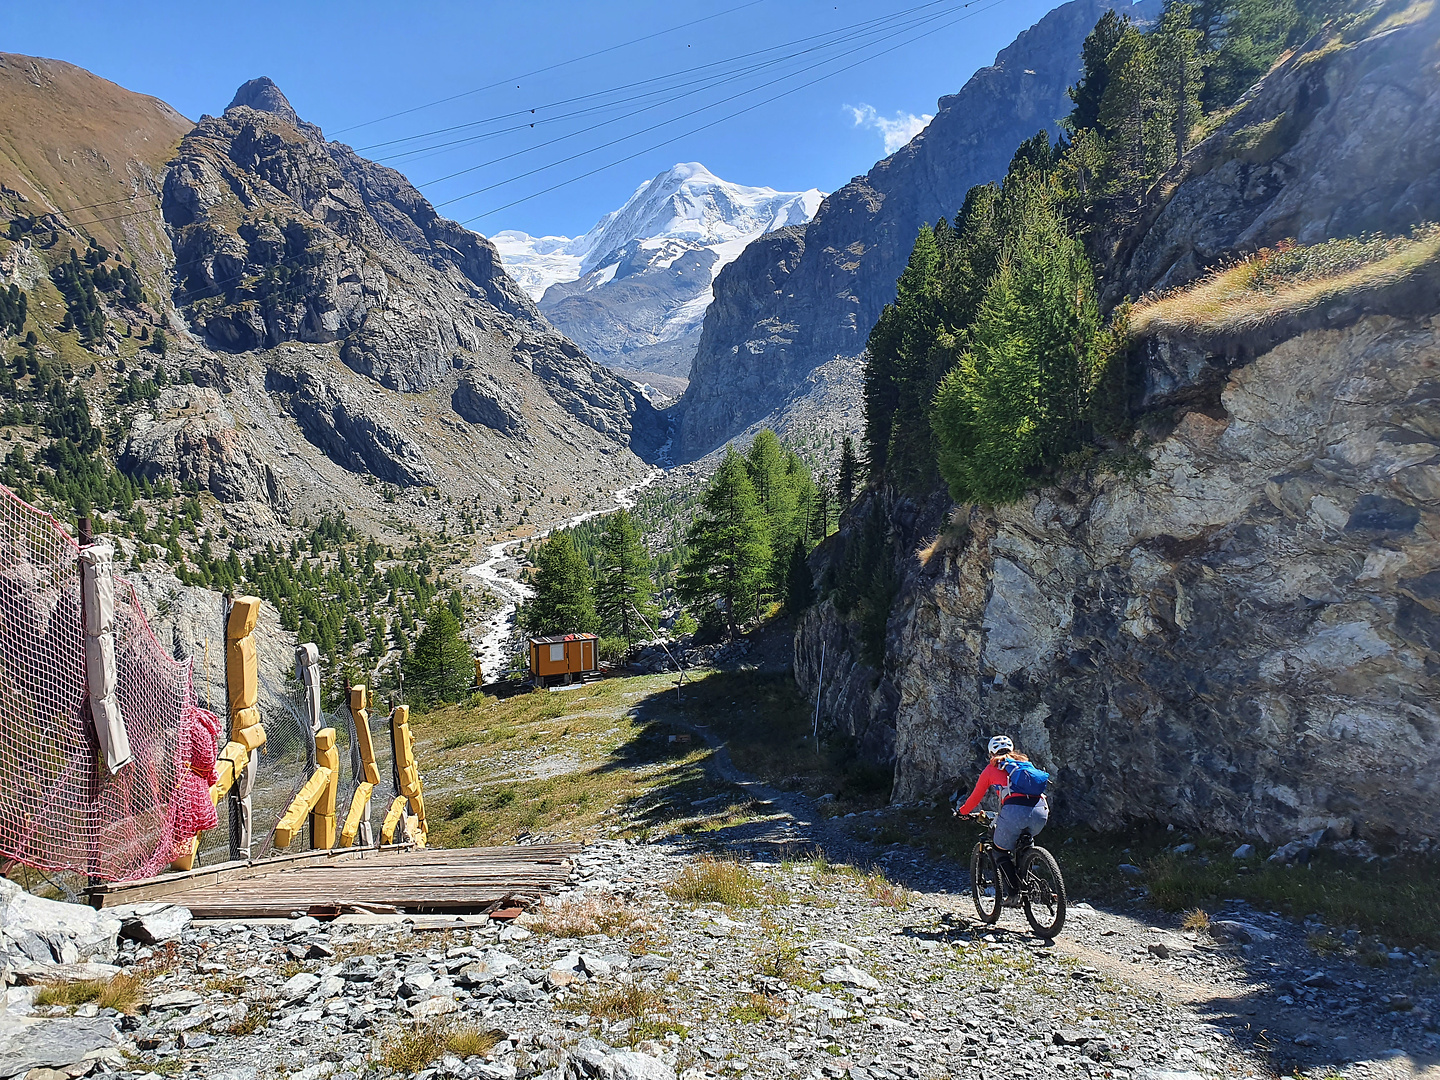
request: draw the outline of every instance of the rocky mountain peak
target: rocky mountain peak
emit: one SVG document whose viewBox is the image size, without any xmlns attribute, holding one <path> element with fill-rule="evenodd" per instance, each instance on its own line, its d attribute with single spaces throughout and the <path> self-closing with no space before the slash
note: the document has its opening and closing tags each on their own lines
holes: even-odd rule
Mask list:
<svg viewBox="0 0 1440 1080">
<path fill-rule="evenodd" d="M 320 127 L 301 120 L 286 96 L 270 77 L 262 76 L 242 84 L 226 109 L 226 114 L 235 108 L 244 107 L 274 115 L 319 141 L 324 141 Z"/>
<path fill-rule="evenodd" d="M 278 114 L 292 124 L 298 124 L 298 116 L 290 102 L 274 82 L 268 77 L 263 76 L 249 81 L 240 86 L 227 108 L 226 112 L 237 107 L 243 106 L 270 113 Z"/>
</svg>

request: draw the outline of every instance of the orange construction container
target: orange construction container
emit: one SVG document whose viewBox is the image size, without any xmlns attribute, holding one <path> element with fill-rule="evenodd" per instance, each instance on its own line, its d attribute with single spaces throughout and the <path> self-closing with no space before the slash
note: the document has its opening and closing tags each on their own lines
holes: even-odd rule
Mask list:
<svg viewBox="0 0 1440 1080">
<path fill-rule="evenodd" d="M 533 676 L 543 682 L 559 681 L 569 683 L 586 673 L 598 670 L 598 636 L 590 634 L 571 634 L 565 635 L 531 638 L 529 642 L 530 671 Z"/>
</svg>

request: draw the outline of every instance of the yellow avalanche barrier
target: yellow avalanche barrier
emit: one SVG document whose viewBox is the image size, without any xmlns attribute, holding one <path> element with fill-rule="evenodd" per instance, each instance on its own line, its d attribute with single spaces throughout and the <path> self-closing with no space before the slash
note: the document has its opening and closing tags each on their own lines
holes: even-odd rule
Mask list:
<svg viewBox="0 0 1440 1080">
<path fill-rule="evenodd" d="M 254 754 L 265 743 L 266 735 L 261 725 L 258 708 L 258 671 L 253 633 L 258 617 L 261 601 L 258 597 L 244 596 L 233 599 L 226 627 L 226 657 L 227 697 L 232 719 L 230 740 L 220 752 L 217 764 L 217 781 L 210 789 L 211 803 L 215 805 L 240 781 Z M 192 870 L 199 843 L 198 835 L 192 842 L 189 852 L 172 863 L 172 869 Z M 240 791 L 248 803 L 248 781 Z M 249 848 L 249 839 L 247 835 L 242 841 L 242 847 Z M 248 823 L 248 809 L 244 820 Z"/>
<path fill-rule="evenodd" d="M 336 748 L 336 734 L 334 728 L 325 728 L 315 735 L 317 768 L 296 796 L 276 826 L 274 841 L 275 847 L 287 847 L 301 829 L 307 816 L 311 816 L 312 832 L 312 847 L 316 849 L 329 849 L 336 845 L 335 814 L 338 779 L 338 752 Z"/>
<path fill-rule="evenodd" d="M 372 739 L 369 728 L 367 688 L 362 684 L 350 688 L 350 706 L 355 728 L 357 744 L 362 768 L 363 780 L 358 786 L 352 800 L 340 838 L 340 847 L 353 846 L 370 799 L 379 780 Z M 367 831 L 366 840 L 368 844 L 370 835 Z"/>
<path fill-rule="evenodd" d="M 422 788 L 414 755 L 413 741 L 408 723 L 408 706 L 397 705 L 392 713 L 392 733 L 395 750 L 395 761 L 400 795 L 408 804 L 412 821 L 407 823 L 411 839 L 420 847 L 425 846 L 428 829 Z M 392 804 L 391 815 L 395 814 L 395 808 Z"/>
</svg>

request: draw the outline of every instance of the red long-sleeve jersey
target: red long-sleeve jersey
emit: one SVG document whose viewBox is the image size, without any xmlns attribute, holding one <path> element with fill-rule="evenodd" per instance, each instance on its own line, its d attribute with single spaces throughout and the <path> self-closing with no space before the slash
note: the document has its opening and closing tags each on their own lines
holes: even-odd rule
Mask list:
<svg viewBox="0 0 1440 1080">
<path fill-rule="evenodd" d="M 974 812 L 978 807 L 985 796 L 993 788 L 1009 789 L 1009 776 L 992 759 L 979 776 L 970 797 L 958 811 L 959 815 L 966 815 Z M 1004 796 L 1003 792 L 1001 798 L 1003 804 Z"/>
</svg>

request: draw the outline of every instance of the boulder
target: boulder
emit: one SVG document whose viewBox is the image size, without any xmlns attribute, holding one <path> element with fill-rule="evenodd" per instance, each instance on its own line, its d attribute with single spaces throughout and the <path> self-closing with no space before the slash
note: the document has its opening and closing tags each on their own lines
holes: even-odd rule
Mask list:
<svg viewBox="0 0 1440 1080">
<path fill-rule="evenodd" d="M 1262 944 L 1276 940 L 1276 935 L 1251 923 L 1235 920 L 1214 920 L 1210 925 L 1209 930 L 1212 936 L 1223 941 L 1231 941 L 1244 944 Z"/>
<path fill-rule="evenodd" d="M 98 911 L 86 905 L 65 903 L 31 895 L 17 884 L 7 879 L 0 879 L 0 952 L 21 952 L 33 961 L 71 964 L 87 960 L 109 962 L 116 956 L 121 920 L 106 911 Z"/>
<path fill-rule="evenodd" d="M 881 989 L 880 983 L 871 975 L 849 963 L 834 966 L 824 971 L 821 977 L 826 984 L 836 984 L 874 992 Z"/>
<path fill-rule="evenodd" d="M 106 1017 L 50 1019 L 27 1018 L 0 1025 L 0 1080 L 25 1076 L 32 1070 L 46 1069 L 63 1070 L 80 1062 L 100 1056 L 116 1046 L 116 1029 L 114 1020 Z"/>
<path fill-rule="evenodd" d="M 566 1061 L 553 1072 L 556 1080 L 675 1080 L 676 1074 L 671 1067 L 655 1057 L 634 1051 L 617 1050 L 592 1038 L 585 1038 L 569 1051 Z"/>
<path fill-rule="evenodd" d="M 131 905 L 123 905 L 108 910 L 122 921 L 120 936 L 149 945 L 160 944 L 180 937 L 192 921 L 192 914 L 188 908 L 178 905 L 160 902 L 148 902 Z"/>
</svg>

